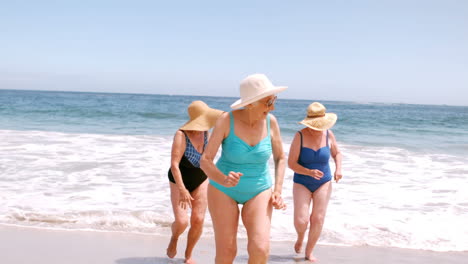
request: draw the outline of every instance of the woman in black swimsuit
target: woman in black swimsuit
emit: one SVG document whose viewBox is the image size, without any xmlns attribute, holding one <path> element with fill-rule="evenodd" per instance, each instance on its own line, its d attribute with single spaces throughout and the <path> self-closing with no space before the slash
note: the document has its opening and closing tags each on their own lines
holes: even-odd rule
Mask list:
<svg viewBox="0 0 468 264">
<path fill-rule="evenodd" d="M 200 158 L 207 143 L 208 135 L 208 130 L 213 127 L 217 119 L 222 113 L 222 111 L 210 108 L 203 101 L 194 101 L 189 105 L 188 110 L 190 120 L 185 124 L 175 133 L 171 155 L 171 166 L 168 173 L 172 205 L 175 219 L 171 226 L 172 236 L 167 249 L 167 257 L 174 258 L 177 252 L 177 242 L 179 237 L 185 230 L 189 224 L 188 209 L 192 209 L 190 220 L 190 228 L 188 234 L 186 251 L 185 252 L 185 263 L 193 263 L 192 256 L 192 252 L 195 245 L 202 233 L 203 224 L 207 205 L 207 177 L 204 172 L 200 169 Z"/>
</svg>

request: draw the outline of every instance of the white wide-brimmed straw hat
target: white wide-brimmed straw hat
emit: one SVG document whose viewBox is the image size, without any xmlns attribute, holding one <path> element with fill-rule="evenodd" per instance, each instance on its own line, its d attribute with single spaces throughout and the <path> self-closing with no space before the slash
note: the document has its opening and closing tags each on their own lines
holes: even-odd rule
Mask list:
<svg viewBox="0 0 468 264">
<path fill-rule="evenodd" d="M 188 112 L 190 120 L 183 125 L 180 129 L 181 130 L 207 131 L 215 125 L 216 121 L 223 112 L 223 111 L 211 108 L 207 104 L 202 101 L 193 101 L 188 107 Z"/>
<path fill-rule="evenodd" d="M 240 99 L 235 102 L 231 105 L 231 108 L 236 109 L 243 107 L 254 102 L 271 95 L 284 91 L 288 87 L 284 86 L 274 86 L 270 80 L 263 74 L 254 74 L 248 76 L 241 82 L 240 87 Z"/>
<path fill-rule="evenodd" d="M 333 113 L 326 113 L 326 109 L 325 106 L 318 102 L 314 102 L 308 106 L 307 110 L 307 114 L 306 118 L 299 123 L 308 127 L 314 130 L 323 131 L 328 129 L 332 127 L 336 123 L 337 119 L 337 115 Z"/>
</svg>

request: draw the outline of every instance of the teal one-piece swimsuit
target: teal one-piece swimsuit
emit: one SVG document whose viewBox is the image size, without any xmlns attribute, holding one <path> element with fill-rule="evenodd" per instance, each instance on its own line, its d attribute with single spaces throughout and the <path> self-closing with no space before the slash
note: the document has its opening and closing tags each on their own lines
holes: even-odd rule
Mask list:
<svg viewBox="0 0 468 264">
<path fill-rule="evenodd" d="M 216 165 L 223 174 L 228 175 L 230 171 L 239 172 L 243 173 L 237 185 L 233 187 L 225 187 L 210 179 L 210 184 L 227 195 L 240 204 L 244 204 L 255 196 L 271 187 L 272 183 L 268 167 L 268 161 L 272 153 L 270 130 L 270 115 L 267 115 L 266 124 L 267 122 L 267 136 L 254 146 L 251 146 L 235 135 L 234 128 L 234 120 L 232 112 L 230 112 L 230 128 L 229 135 L 222 141 L 222 154 Z"/>
</svg>

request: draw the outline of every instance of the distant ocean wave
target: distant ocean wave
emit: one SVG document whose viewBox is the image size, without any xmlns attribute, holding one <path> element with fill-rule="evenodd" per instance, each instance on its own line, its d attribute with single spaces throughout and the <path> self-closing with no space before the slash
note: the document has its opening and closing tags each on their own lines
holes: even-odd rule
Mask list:
<svg viewBox="0 0 468 264">
<path fill-rule="evenodd" d="M 146 113 L 135 113 L 138 115 L 144 118 L 161 119 L 172 119 L 180 117 L 178 115 L 169 113 L 148 112 Z"/>
</svg>

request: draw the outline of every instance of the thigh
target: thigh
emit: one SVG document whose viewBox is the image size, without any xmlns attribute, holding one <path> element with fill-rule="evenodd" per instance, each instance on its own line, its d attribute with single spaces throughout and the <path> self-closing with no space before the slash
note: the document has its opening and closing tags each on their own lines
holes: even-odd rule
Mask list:
<svg viewBox="0 0 468 264">
<path fill-rule="evenodd" d="M 191 195 L 194 200 L 192 202 L 192 215 L 204 216 L 206 212 L 207 204 L 207 194 L 208 180 L 206 180 L 201 184 L 195 190 L 191 192 Z"/>
<path fill-rule="evenodd" d="M 332 182 L 328 181 L 320 187 L 312 194 L 313 206 L 312 214 L 321 214 L 325 215 L 332 190 Z"/>
<path fill-rule="evenodd" d="M 310 190 L 306 187 L 303 185 L 298 183 L 294 183 L 293 188 L 294 211 L 294 217 L 297 218 L 307 218 L 309 217 L 309 213 L 310 205 L 312 198 L 312 194 Z"/>
<path fill-rule="evenodd" d="M 237 233 L 239 217 L 239 209 L 237 203 L 231 198 L 224 193 L 214 187 L 213 185 L 209 184 L 208 187 L 208 206 L 210 214 L 212 219 L 216 242 L 220 246 L 234 244 L 237 238 Z"/>
<path fill-rule="evenodd" d="M 248 235 L 249 241 L 254 240 L 265 241 L 269 241 L 270 237 L 270 231 L 272 211 L 271 196 L 271 189 L 267 189 L 254 197 L 244 204 L 242 211 L 242 219 Z"/>
<path fill-rule="evenodd" d="M 168 183 L 170 184 L 171 200 L 171 201 L 175 219 L 179 219 L 186 218 L 188 213 L 187 214 L 187 209 L 184 209 L 180 207 L 179 202 L 179 190 L 176 184 L 171 182 Z"/>
</svg>

